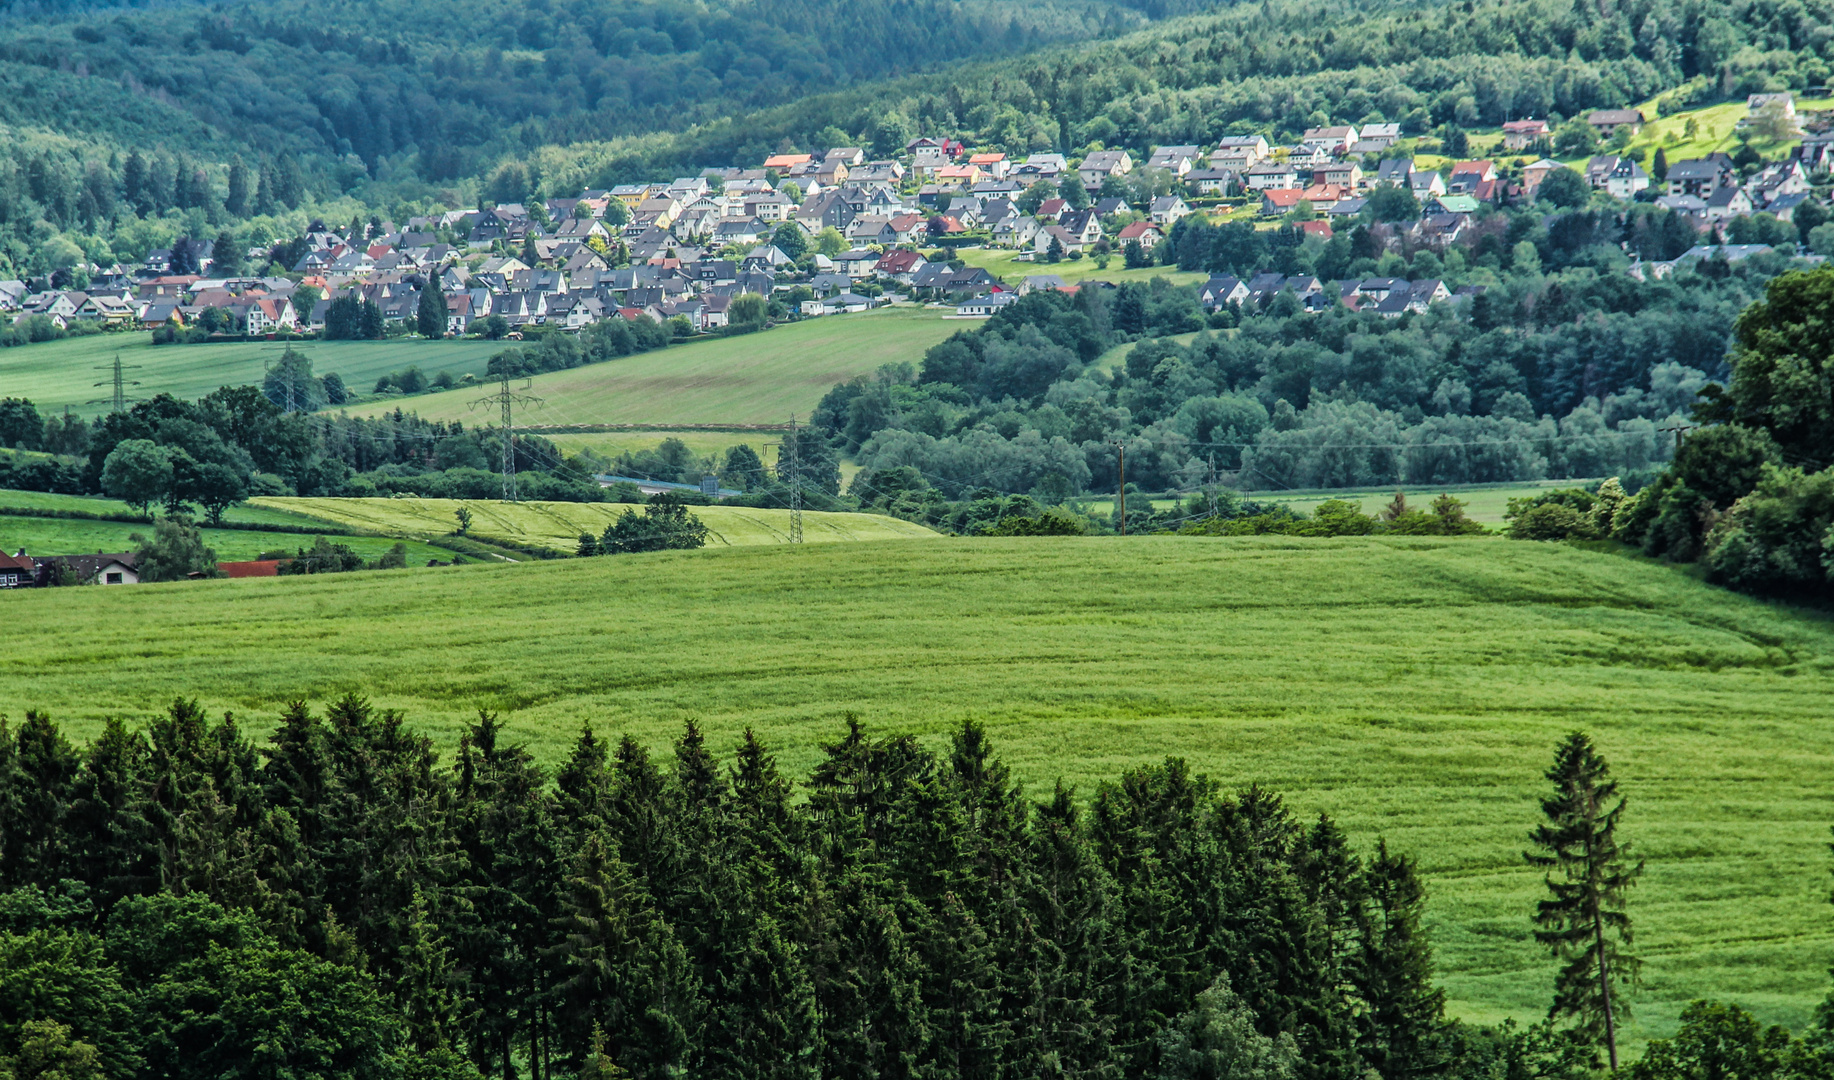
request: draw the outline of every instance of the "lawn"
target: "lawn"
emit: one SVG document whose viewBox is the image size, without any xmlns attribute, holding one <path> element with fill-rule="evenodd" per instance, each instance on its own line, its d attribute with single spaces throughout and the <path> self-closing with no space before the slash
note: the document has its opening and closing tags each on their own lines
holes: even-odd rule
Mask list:
<svg viewBox="0 0 1834 1080">
<path fill-rule="evenodd" d="M 39 556 L 132 551 L 136 546 L 131 534 L 152 535 L 153 525 L 63 518 L 44 518 L 8 515 L 0 517 L 0 547 L 9 553 L 23 549 L 30 555 Z M 203 527 L 201 531 L 205 545 L 214 550 L 219 561 L 255 560 L 262 553 L 276 550 L 289 552 L 313 545 L 312 535 Z M 333 541 L 347 545 L 366 559 L 374 560 L 398 542 L 392 538 L 333 536 Z M 450 560 L 454 553 L 416 540 L 407 540 L 409 565 L 424 565 L 429 559 Z"/>
<path fill-rule="evenodd" d="M 831 386 L 895 361 L 919 362 L 926 349 L 962 327 L 937 311 L 903 307 L 789 323 L 757 334 L 710 340 L 535 377 L 527 392 L 544 400 L 517 415 L 531 425 L 582 426 L 619 424 L 670 425 L 741 425 L 786 423 L 792 414 L 805 418 Z M 490 422 L 494 417 L 471 407 L 481 394 L 475 387 L 359 407 L 352 412 L 375 414 L 401 407 L 428 419 Z"/>
<path fill-rule="evenodd" d="M 474 501 L 406 498 L 381 499 L 264 498 L 257 501 L 260 506 L 299 513 L 341 525 L 403 536 L 438 537 L 456 528 L 456 510 L 467 506 L 474 517 L 470 533 L 484 540 L 499 539 L 570 553 L 576 550 L 580 533 L 599 534 L 624 512 L 642 509 L 624 504 Z M 788 543 L 790 511 L 708 506 L 691 509 L 709 528 L 709 547 Z M 882 515 L 808 512 L 803 514 L 804 542 L 817 543 L 933 537 L 939 535 L 925 527 Z"/>
<path fill-rule="evenodd" d="M 1115 282 L 1137 281 L 1144 282 L 1156 277 L 1164 277 L 1178 285 L 1199 284 L 1207 275 L 1160 266 L 1130 270 L 1124 269 L 1121 257 L 1116 253 L 1106 270 L 1098 269 L 1092 257 L 1078 260 L 1067 259 L 1054 264 L 1039 261 L 1018 261 L 1016 251 L 984 248 L 964 248 L 955 252 L 968 266 L 986 269 L 992 275 L 1007 283 L 1016 285 L 1029 275 L 1057 274 L 1067 285 L 1092 278 Z"/>
<path fill-rule="evenodd" d="M 749 724 L 803 774 L 853 711 L 879 731 L 914 731 L 935 746 L 964 717 L 980 718 L 1034 796 L 1060 777 L 1083 791 L 1127 765 L 1181 754 L 1231 786 L 1257 781 L 1283 791 L 1299 813 L 1333 812 L 1365 849 L 1378 835 L 1421 858 L 1431 886 L 1430 920 L 1453 1013 L 1467 1018 L 1532 1020 L 1545 1010 L 1551 966 L 1529 937 L 1539 878 L 1520 863 L 1552 745 L 1575 727 L 1593 731 L 1631 798 L 1622 831 L 1650 868 L 1631 896 L 1646 976 L 1631 1042 L 1671 1032 L 1682 1004 L 1699 995 L 1738 999 L 1766 1020 L 1801 1026 L 1825 992 L 1834 946 L 1827 892 L 1834 756 L 1825 734 L 1834 679 L 1834 624 L 1713 589 L 1666 565 L 1556 545 L 1486 540 L 1142 537 L 777 546 L 325 578 L 30 592 L 1 596 L 14 630 L 0 655 L 0 699 L 9 715 L 43 707 L 86 738 L 111 714 L 142 720 L 181 692 L 265 735 L 285 701 L 360 690 L 434 735 L 447 754 L 478 707 L 498 708 L 541 760 L 554 764 L 584 722 L 662 747 L 693 717 L 724 751 Z"/>
<path fill-rule="evenodd" d="M 267 366 L 286 346 L 278 341 L 152 347 L 150 332 L 102 334 L 0 350 L 0 395 L 30 398 L 42 412 L 62 411 L 67 405 L 79 414 L 100 415 L 110 408 L 112 364 L 117 354 L 127 367 L 124 377 L 139 384 L 126 387 L 129 398 L 142 400 L 163 392 L 189 401 L 225 386 L 259 384 Z M 293 346 L 313 358 L 315 374 L 338 373 L 353 391 L 368 392 L 380 376 L 416 365 L 430 377 L 440 372 L 483 375 L 488 358 L 503 348 L 502 342 L 401 340 L 376 342 L 298 342 Z"/>
</svg>

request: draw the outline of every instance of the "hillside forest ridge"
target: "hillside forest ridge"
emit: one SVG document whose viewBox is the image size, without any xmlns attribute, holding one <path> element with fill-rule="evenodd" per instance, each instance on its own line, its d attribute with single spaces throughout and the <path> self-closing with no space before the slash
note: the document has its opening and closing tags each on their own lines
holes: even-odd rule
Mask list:
<svg viewBox="0 0 1834 1080">
<path fill-rule="evenodd" d="M 1381 0 L 1329 10 L 1292 0 L 264 0 L 0 0 L 0 602 L 14 631 L 0 646 L 0 1080 L 1834 1080 L 1826 727 L 1834 633 L 1834 0 Z"/>
</svg>

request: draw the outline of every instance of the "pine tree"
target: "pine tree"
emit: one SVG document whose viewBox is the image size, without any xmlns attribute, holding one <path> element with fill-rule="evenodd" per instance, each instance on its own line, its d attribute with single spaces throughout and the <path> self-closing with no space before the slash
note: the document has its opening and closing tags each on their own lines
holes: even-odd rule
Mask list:
<svg viewBox="0 0 1834 1080">
<path fill-rule="evenodd" d="M 445 297 L 435 273 L 421 290 L 417 311 L 417 330 L 423 337 L 436 339 L 445 337 L 449 313 Z"/>
<path fill-rule="evenodd" d="M 1564 963 L 1557 975 L 1550 1019 L 1573 1019 L 1588 1041 L 1605 1044 L 1611 1069 L 1618 1069 L 1616 1029 L 1630 1011 L 1621 990 L 1634 985 L 1639 962 L 1623 950 L 1633 942 L 1632 923 L 1626 911 L 1626 893 L 1642 872 L 1643 864 L 1629 865 L 1629 845 L 1618 842 L 1616 831 L 1626 805 L 1609 773 L 1609 766 L 1584 732 L 1574 732 L 1559 746 L 1546 778 L 1555 785 L 1555 792 L 1541 802 L 1547 820 L 1530 833 L 1536 850 L 1524 854 L 1530 865 L 1543 868 L 1550 897 L 1536 905 L 1536 939 Z"/>
<path fill-rule="evenodd" d="M 75 868 L 67 864 L 74 854 L 64 841 L 65 820 L 72 803 L 72 786 L 80 769 L 80 756 L 48 716 L 35 710 L 28 710 L 19 728 L 12 752 L 13 787 L 11 820 L 0 838 L 0 878 L 11 888 L 27 885 L 51 886 Z"/>
<path fill-rule="evenodd" d="M 416 888 L 407 916 L 405 940 L 399 956 L 399 972 L 394 981 L 395 1000 L 403 1020 L 409 1045 L 424 1055 L 449 1050 L 458 1031 L 459 1001 L 453 987 L 457 978 L 446 942 L 431 914 L 429 904 L 421 889 Z"/>
<path fill-rule="evenodd" d="M 239 155 L 232 158 L 227 177 L 227 190 L 224 205 L 226 212 L 238 217 L 246 216 L 250 210 L 251 187 L 249 172 Z"/>
<path fill-rule="evenodd" d="M 1444 992 L 1434 986 L 1431 948 L 1421 921 L 1425 907 L 1425 889 L 1412 858 L 1391 852 L 1383 839 L 1361 877 L 1367 903 L 1358 913 L 1361 926 L 1361 950 L 1353 965 L 1358 994 L 1364 1003 L 1359 1045 L 1364 1058 L 1386 1079 L 1397 1080 L 1429 1071 L 1434 1039 L 1443 1025 Z"/>
<path fill-rule="evenodd" d="M 148 752 L 146 741 L 117 718 L 110 718 L 86 750 L 83 766 L 73 789 L 74 795 L 65 835 L 78 865 L 76 876 L 96 891 L 104 903 L 149 889 L 153 879 L 148 825 L 144 812 L 145 786 L 143 774 Z"/>
<path fill-rule="evenodd" d="M 212 274 L 217 277 L 233 277 L 242 274 L 245 268 L 243 250 L 232 232 L 225 228 L 217 237 L 213 244 L 213 257 Z"/>
<path fill-rule="evenodd" d="M 131 151 L 123 166 L 122 179 L 124 199 L 142 216 L 149 216 L 154 210 L 148 187 L 149 179 L 148 166 L 144 157 L 136 149 Z"/>
<path fill-rule="evenodd" d="M 275 178 L 272 170 L 264 165 L 260 170 L 253 203 L 253 210 L 256 215 L 271 216 L 278 212 L 280 204 L 275 193 Z"/>
</svg>

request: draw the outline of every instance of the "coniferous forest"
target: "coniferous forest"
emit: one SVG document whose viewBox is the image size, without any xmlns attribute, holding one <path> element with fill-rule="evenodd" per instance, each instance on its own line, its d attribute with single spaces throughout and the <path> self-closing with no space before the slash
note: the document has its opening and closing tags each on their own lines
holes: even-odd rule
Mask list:
<svg viewBox="0 0 1834 1080">
<path fill-rule="evenodd" d="M 399 715 L 346 696 L 319 714 L 295 704 L 263 744 L 182 699 L 141 732 L 114 721 L 90 746 L 75 748 L 46 716 L 32 712 L 0 737 L 0 1046 L 70 1063 L 66 1076 L 554 1076 L 849 1077 L 1220 1076 L 1320 1080 L 1482 1067 L 1502 1054 L 1554 1060 L 1533 1034 L 1471 1032 L 1445 1023 L 1420 918 L 1425 893 L 1410 858 L 1371 837 L 1349 837 L 1327 817 L 1302 821 L 1267 789 L 1228 790 L 1176 760 L 1131 770 L 1091 792 L 1021 790 L 978 726 L 965 723 L 940 751 L 848 723 L 803 784 L 793 784 L 751 734 L 723 760 L 691 725 L 667 755 L 586 732 L 550 776 L 485 713 L 446 760 Z"/>
</svg>

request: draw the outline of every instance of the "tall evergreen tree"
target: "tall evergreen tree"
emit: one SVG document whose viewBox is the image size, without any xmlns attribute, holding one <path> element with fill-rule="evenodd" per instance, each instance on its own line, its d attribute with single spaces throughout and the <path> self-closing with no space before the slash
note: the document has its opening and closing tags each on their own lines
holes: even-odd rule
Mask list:
<svg viewBox="0 0 1834 1080">
<path fill-rule="evenodd" d="M 449 313 L 445 297 L 436 274 L 430 274 L 428 282 L 421 290 L 417 310 L 417 330 L 424 338 L 442 338 L 446 334 Z"/>
<path fill-rule="evenodd" d="M 1626 805 L 1604 759 L 1584 732 L 1573 732 L 1559 747 L 1546 775 L 1555 791 L 1541 802 L 1546 821 L 1535 828 L 1530 837 L 1535 849 L 1524 854 L 1530 865 L 1543 868 L 1550 897 L 1537 903 L 1535 938 L 1564 963 L 1557 976 L 1550 1019 L 1571 1019 L 1593 1044 L 1604 1043 L 1612 1071 L 1618 1068 L 1617 1026 L 1629 1013 L 1623 990 L 1634 985 L 1639 961 L 1624 951 L 1633 941 L 1632 922 L 1626 910 L 1626 893 L 1641 873 L 1644 865 L 1629 863 L 1629 844 L 1619 842 L 1616 832 Z"/>
<path fill-rule="evenodd" d="M 217 277 L 233 277 L 245 272 L 245 259 L 243 249 L 232 232 L 226 228 L 218 234 L 212 246 L 212 274 Z"/>
<path fill-rule="evenodd" d="M 251 208 L 251 181 L 249 171 L 239 155 L 233 157 L 228 170 L 224 209 L 233 216 L 242 217 L 248 215 Z"/>
<path fill-rule="evenodd" d="M 1361 876 L 1367 903 L 1359 908 L 1361 951 L 1352 964 L 1358 995 L 1362 1000 L 1360 1049 L 1365 1060 L 1388 1080 L 1398 1080 L 1423 1073 L 1431 1067 L 1435 1039 L 1443 1025 L 1444 993 L 1433 985 L 1432 954 L 1421 922 L 1427 898 L 1413 859 L 1390 851 L 1383 839 Z"/>
<path fill-rule="evenodd" d="M 0 877 L 10 888 L 25 885 L 52 885 L 75 869 L 70 863 L 74 855 L 65 840 L 66 818 L 72 803 L 72 787 L 78 775 L 81 758 L 55 724 L 42 712 L 28 710 L 18 730 L 12 754 L 13 793 L 7 827 L 0 834 Z"/>
</svg>

